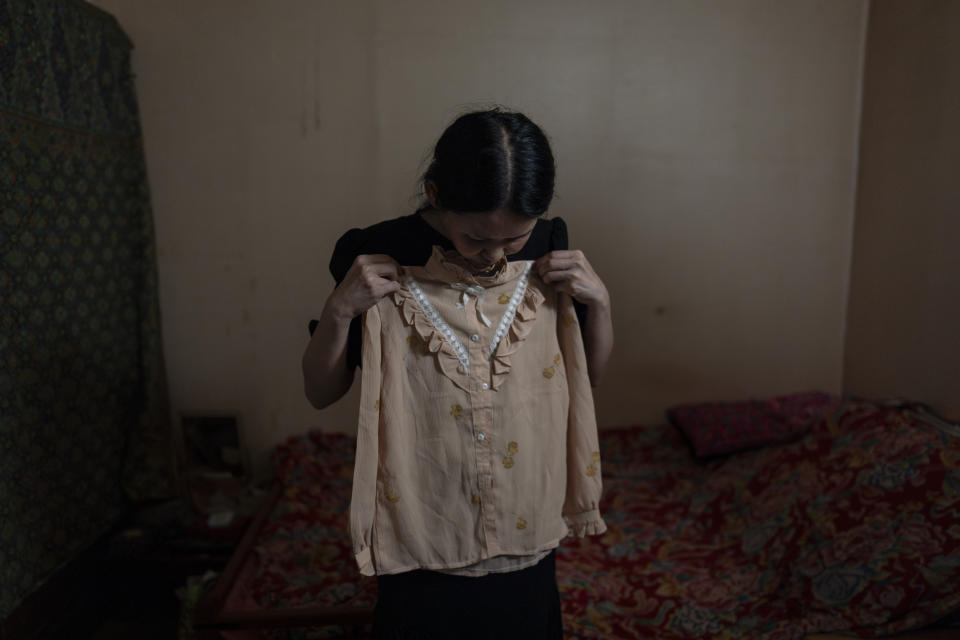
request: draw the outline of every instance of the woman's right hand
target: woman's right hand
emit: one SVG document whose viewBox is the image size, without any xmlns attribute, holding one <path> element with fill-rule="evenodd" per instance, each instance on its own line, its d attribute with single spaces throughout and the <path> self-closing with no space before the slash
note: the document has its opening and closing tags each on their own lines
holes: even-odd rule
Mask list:
<svg viewBox="0 0 960 640">
<path fill-rule="evenodd" d="M 400 265 L 392 258 L 385 254 L 360 254 L 356 258 L 341 282 L 331 294 L 327 304 L 341 321 L 349 321 L 377 303 L 383 297 L 400 289 L 399 274 Z"/>
<path fill-rule="evenodd" d="M 347 353 L 349 330 L 352 320 L 374 305 L 385 296 L 400 288 L 398 263 L 386 254 L 360 254 L 355 260 L 341 282 L 328 297 L 312 337 L 304 353 L 302 364 L 306 396 L 315 408 L 321 409 L 333 403 L 349 390 L 354 376 L 354 368 L 347 365 Z"/>
</svg>

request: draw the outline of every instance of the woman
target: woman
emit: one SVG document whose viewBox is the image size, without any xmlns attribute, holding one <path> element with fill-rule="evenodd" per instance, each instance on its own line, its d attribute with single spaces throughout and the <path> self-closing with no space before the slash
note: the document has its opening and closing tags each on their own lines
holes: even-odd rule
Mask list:
<svg viewBox="0 0 960 640">
<path fill-rule="evenodd" d="M 413 214 L 346 232 L 338 241 L 329 267 L 338 285 L 327 300 L 320 319 L 311 326 L 313 336 L 302 359 L 306 393 L 314 407 L 326 407 L 348 391 L 361 358 L 361 314 L 400 289 L 400 265 L 424 265 L 441 250 L 478 279 L 502 270 L 507 261 L 533 261 L 530 270 L 546 285 L 573 298 L 580 326 L 590 384 L 596 387 L 610 355 L 613 340 L 609 294 L 582 252 L 568 250 L 565 224 L 560 218 L 542 219 L 554 194 L 554 160 L 544 133 L 524 115 L 495 109 L 464 114 L 447 128 L 437 143 L 432 161 L 422 180 L 426 203 Z M 555 575 L 555 549 L 542 549 L 533 554 L 493 556 L 468 565 L 438 570 L 417 570 L 377 577 L 380 597 L 375 615 L 375 637 L 561 637 L 560 607 Z M 452 627 L 466 612 L 472 613 L 469 627 Z M 476 311 L 486 320 L 476 299 Z"/>
</svg>

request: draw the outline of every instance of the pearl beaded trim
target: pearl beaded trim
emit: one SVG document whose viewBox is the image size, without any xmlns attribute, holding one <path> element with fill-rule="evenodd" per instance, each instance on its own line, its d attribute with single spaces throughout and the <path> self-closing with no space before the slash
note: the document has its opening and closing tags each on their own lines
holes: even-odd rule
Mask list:
<svg viewBox="0 0 960 640">
<path fill-rule="evenodd" d="M 468 369 L 470 364 L 469 354 L 448 324 L 436 310 L 423 292 L 417 281 L 411 276 L 407 275 L 406 280 L 407 287 L 431 324 L 447 341 L 451 346 L 461 364 Z M 488 350 L 488 358 L 492 356 L 498 345 L 506 334 L 515 316 L 520 303 L 527 289 L 529 272 L 532 266 L 532 261 L 527 261 L 526 266 L 520 277 L 506 309 L 500 321 Z"/>
<path fill-rule="evenodd" d="M 434 328 L 444 336 L 453 348 L 459 361 L 464 367 L 469 368 L 469 356 L 466 350 L 446 322 L 435 309 L 423 292 L 416 280 L 411 276 L 407 276 L 407 285 L 415 299 Z"/>
<path fill-rule="evenodd" d="M 498 345 L 509 329 L 520 303 L 526 291 L 529 272 L 532 266 L 532 261 L 528 261 L 508 304 L 507 308 L 501 319 L 489 348 L 488 357 L 492 357 Z"/>
</svg>

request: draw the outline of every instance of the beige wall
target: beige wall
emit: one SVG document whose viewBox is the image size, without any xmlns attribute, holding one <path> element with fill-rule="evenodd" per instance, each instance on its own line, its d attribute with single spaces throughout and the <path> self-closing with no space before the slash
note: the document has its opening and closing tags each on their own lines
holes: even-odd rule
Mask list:
<svg viewBox="0 0 960 640">
<path fill-rule="evenodd" d="M 844 390 L 864 396 L 897 395 L 919 400 L 960 419 L 960 38 L 960 3 L 953 0 L 916 0 L 909 2 L 874 0 L 871 5 L 860 154 L 861 158 L 845 359 Z"/>
<path fill-rule="evenodd" d="M 607 376 L 596 395 L 601 426 L 658 422 L 669 404 L 819 389 L 840 392 L 853 215 L 854 176 L 866 0 L 719 1 L 477 2 L 287 0 L 283 2 L 94 0 L 117 17 L 137 45 L 133 55 L 157 228 L 164 337 L 174 409 L 238 411 L 261 470 L 266 450 L 280 438 L 313 427 L 354 430 L 358 384 L 344 400 L 319 413 L 303 397 L 299 364 L 309 318 L 318 314 L 333 284 L 326 267 L 333 244 L 343 230 L 410 212 L 422 162 L 442 128 L 462 110 L 496 101 L 525 111 L 550 134 L 558 161 L 558 198 L 551 212 L 569 221 L 572 246 L 583 249 L 611 290 L 617 343 Z"/>
</svg>

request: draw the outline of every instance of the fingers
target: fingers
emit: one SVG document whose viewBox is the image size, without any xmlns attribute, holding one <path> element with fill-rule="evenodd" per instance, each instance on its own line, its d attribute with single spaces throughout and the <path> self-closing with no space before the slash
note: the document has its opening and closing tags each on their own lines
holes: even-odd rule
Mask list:
<svg viewBox="0 0 960 640">
<path fill-rule="evenodd" d="M 543 282 L 585 304 L 591 304 L 601 302 L 605 295 L 605 288 L 581 250 L 563 250 L 549 252 L 536 261 L 537 270 Z"/>
<path fill-rule="evenodd" d="M 537 261 L 538 262 L 552 258 L 557 258 L 566 259 L 583 256 L 583 252 L 580 250 L 554 250 L 547 253 L 540 257 Z"/>
<path fill-rule="evenodd" d="M 553 258 L 548 261 L 543 263 L 539 270 L 539 274 L 542 280 L 546 283 L 569 280 L 582 280 L 589 281 L 595 279 L 595 275 L 590 266 L 576 259 Z"/>
<path fill-rule="evenodd" d="M 392 257 L 382 254 L 360 254 L 355 260 L 351 269 L 358 273 L 361 278 L 370 285 L 377 282 L 379 279 L 398 280 L 400 266 Z"/>
<path fill-rule="evenodd" d="M 544 283 L 551 285 L 555 289 L 563 292 L 575 297 L 575 292 L 576 286 L 580 281 L 576 273 L 569 271 L 556 271 L 547 273 L 542 279 Z"/>
<path fill-rule="evenodd" d="M 391 265 L 364 265 L 360 267 L 360 275 L 359 280 L 364 291 L 374 300 L 378 300 L 385 295 L 400 288 L 400 284 L 397 270 Z"/>
<path fill-rule="evenodd" d="M 534 267 L 542 277 L 547 272 L 555 270 L 564 270 L 572 268 L 576 266 L 584 267 L 589 264 L 581 250 L 556 250 L 548 253 L 535 261 Z"/>
<path fill-rule="evenodd" d="M 398 280 L 399 267 L 394 263 L 367 263 L 359 266 L 360 273 L 365 278 L 381 278 L 393 280 Z"/>
<path fill-rule="evenodd" d="M 541 279 L 547 284 L 570 281 L 579 277 L 579 273 L 577 269 L 563 269 L 546 271 Z"/>
<path fill-rule="evenodd" d="M 571 259 L 557 259 L 555 258 L 543 263 L 538 270 L 541 275 L 554 271 L 562 271 L 577 268 L 582 268 L 581 263 Z"/>
<path fill-rule="evenodd" d="M 401 289 L 401 285 L 399 281 L 393 280 L 386 280 L 374 290 L 374 294 L 377 300 L 398 290 Z"/>
<path fill-rule="evenodd" d="M 350 313 L 352 317 L 358 315 L 401 287 L 399 274 L 401 267 L 393 258 L 384 254 L 362 254 L 357 256 L 343 280 L 337 287 L 333 295 L 337 297 L 337 303 Z"/>
</svg>

